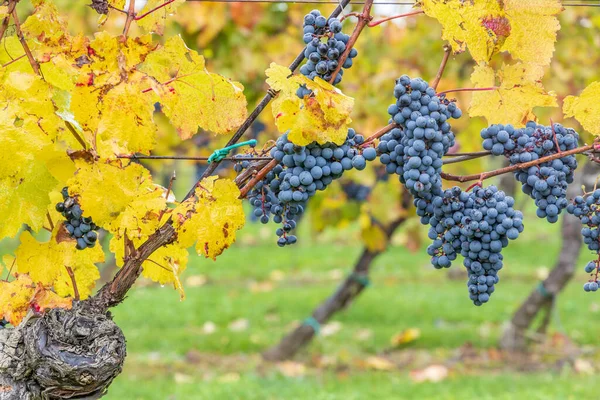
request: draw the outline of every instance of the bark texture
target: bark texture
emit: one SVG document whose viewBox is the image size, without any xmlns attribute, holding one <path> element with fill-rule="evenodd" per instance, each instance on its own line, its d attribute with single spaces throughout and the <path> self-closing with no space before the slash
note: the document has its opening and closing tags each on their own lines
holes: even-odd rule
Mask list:
<svg viewBox="0 0 600 400">
<path fill-rule="evenodd" d="M 500 340 L 500 347 L 507 350 L 516 351 L 525 349 L 527 344 L 526 337 L 527 332 L 540 312 L 546 310 L 547 313 L 537 333 L 544 334 L 550 321 L 552 309 L 556 301 L 556 297 L 573 277 L 576 265 L 582 244 L 581 230 L 582 226 L 579 220 L 565 211 L 561 228 L 562 245 L 559 256 L 553 269 L 547 278 L 534 288 L 512 317 Z M 589 189 L 594 187 L 596 177 L 600 169 L 594 162 L 588 162 L 583 168 L 577 179 L 568 187 L 567 198 L 572 198 L 581 193 L 581 184 Z"/>
<path fill-rule="evenodd" d="M 124 335 L 118 326 L 113 322 L 109 313 L 99 314 L 88 307 L 86 303 L 77 303 L 71 310 L 53 309 L 39 317 L 30 314 L 25 322 L 15 328 L 0 329 L 0 400 L 95 399 L 102 397 L 112 381 L 121 371 L 126 354 L 126 344 Z"/>
</svg>

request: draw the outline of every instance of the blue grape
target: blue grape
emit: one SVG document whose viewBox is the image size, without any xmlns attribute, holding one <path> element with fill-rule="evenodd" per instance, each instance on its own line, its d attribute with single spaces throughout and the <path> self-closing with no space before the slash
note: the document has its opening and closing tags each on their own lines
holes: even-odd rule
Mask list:
<svg viewBox="0 0 600 400">
<path fill-rule="evenodd" d="M 342 33 L 342 24 L 339 19 L 335 18 L 326 19 L 318 10 L 313 10 L 304 17 L 303 32 L 303 40 L 306 46 L 304 54 L 309 61 L 300 68 L 300 72 L 311 79 L 318 77 L 327 81 L 331 80 L 333 72 L 338 68 L 338 60 L 342 52 L 346 51 L 346 46 L 351 36 Z M 352 66 L 352 59 L 358 55 L 356 49 L 351 49 L 349 56 L 342 66 L 346 69 Z M 297 90 L 297 95 L 301 98 L 311 93 L 309 90 L 301 86 L 302 90 Z M 343 69 L 334 77 L 333 84 L 338 84 L 342 81 Z"/>
<path fill-rule="evenodd" d="M 93 247 L 97 239 L 97 233 L 95 232 L 98 228 L 93 222 L 91 217 L 85 217 L 76 197 L 70 197 L 67 186 L 60 190 L 64 201 L 56 204 L 56 210 L 61 213 L 66 220 L 63 224 L 64 228 L 71 238 L 76 239 L 76 248 L 82 250 L 88 247 Z"/>
<path fill-rule="evenodd" d="M 525 128 L 517 129 L 510 125 L 493 125 L 481 131 L 484 149 L 489 150 L 496 156 L 504 155 L 512 165 L 531 161 L 563 151 L 571 150 L 577 147 L 578 135 L 573 129 L 566 128 L 559 124 L 547 127 L 529 121 Z M 566 193 L 567 185 L 573 182 L 574 172 L 577 167 L 576 157 L 572 155 L 515 171 L 514 176 L 522 185 L 522 191 L 533 198 L 538 209 L 536 213 L 540 218 L 545 218 L 552 223 L 556 222 L 560 213 L 567 205 Z"/>
<path fill-rule="evenodd" d="M 514 200 L 493 186 L 482 188 L 477 186 L 470 192 L 464 192 L 458 187 L 445 190 L 442 195 L 434 198 L 432 202 L 432 215 L 429 220 L 430 227 L 428 236 L 433 242 L 427 249 L 434 267 L 439 269 L 449 267 L 459 254 L 464 257 L 463 264 L 467 270 L 469 295 L 474 304 L 479 306 L 488 301 L 499 280 L 497 273 L 503 267 L 501 250 L 508 245 L 509 240 L 515 240 L 523 230 L 522 213 L 513 209 Z M 502 205 L 498 210 L 498 205 Z"/>
<path fill-rule="evenodd" d="M 600 261 L 600 189 L 597 189 L 585 196 L 577 196 L 566 206 L 567 212 L 577 217 L 581 222 L 583 226 L 581 230 L 581 234 L 583 238 L 583 242 L 587 245 L 588 249 L 595 253 L 599 257 L 594 261 L 590 261 L 584 268 L 586 273 L 590 274 L 591 278 L 584 286 L 585 291 L 598 291 L 598 280 Z"/>
</svg>

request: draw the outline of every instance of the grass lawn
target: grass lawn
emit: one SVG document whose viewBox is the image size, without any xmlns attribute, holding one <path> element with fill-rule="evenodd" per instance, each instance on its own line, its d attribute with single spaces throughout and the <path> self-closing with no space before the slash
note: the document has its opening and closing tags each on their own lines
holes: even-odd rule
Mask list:
<svg viewBox="0 0 600 400">
<path fill-rule="evenodd" d="M 298 245 L 280 250 L 274 243 L 274 228 L 250 225 L 240 234 L 238 242 L 215 262 L 194 257 L 183 277 L 187 298 L 183 303 L 175 291 L 143 282 L 114 313 L 128 340 L 128 356 L 124 370 L 111 387 L 106 399 L 163 399 L 167 400 L 214 399 L 599 399 L 593 373 L 600 365 L 595 353 L 598 336 L 597 321 L 600 303 L 594 294 L 584 293 L 581 287 L 586 278 L 582 269 L 588 254 L 582 254 L 577 267 L 578 274 L 558 300 L 558 307 L 550 327 L 550 340 L 528 355 L 505 355 L 494 349 L 506 320 L 539 280 L 552 267 L 560 246 L 559 227 L 528 217 L 525 234 L 505 250 L 505 267 L 501 272 L 501 280 L 490 302 L 482 307 L 472 306 L 463 278 L 451 279 L 447 272 L 431 268 L 424 250 L 412 253 L 397 244 L 375 261 L 371 285 L 349 309 L 339 314 L 293 362 L 274 364 L 262 362 L 259 354 L 311 313 L 312 309 L 333 291 L 351 267 L 360 250 L 351 233 L 315 235 L 301 231 Z M 416 382 L 415 373 L 432 365 L 443 365 L 449 374 L 439 382 Z M 408 328 L 419 328 L 421 336 L 401 348 L 390 345 L 391 337 Z"/>
</svg>

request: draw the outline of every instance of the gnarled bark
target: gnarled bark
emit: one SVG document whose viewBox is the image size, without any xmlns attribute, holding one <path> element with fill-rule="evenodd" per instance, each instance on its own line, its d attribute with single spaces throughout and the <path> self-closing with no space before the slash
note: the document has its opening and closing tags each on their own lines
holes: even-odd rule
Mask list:
<svg viewBox="0 0 600 400">
<path fill-rule="evenodd" d="M 544 334 L 551 317 L 551 312 L 556 300 L 556 297 L 567 284 L 574 274 L 575 268 L 582 245 L 581 224 L 577 218 L 565 212 L 562 223 L 561 230 L 562 244 L 558 259 L 553 269 L 547 278 L 534 288 L 526 299 L 514 314 L 500 341 L 500 347 L 507 350 L 523 350 L 526 346 L 526 332 L 531 326 L 536 316 L 545 309 L 547 313 L 537 333 Z M 581 184 L 589 188 L 594 186 L 595 179 L 600 169 L 595 163 L 588 162 L 583 168 L 578 178 L 568 188 L 567 197 L 572 198 L 581 193 Z"/>
<path fill-rule="evenodd" d="M 102 397 L 113 380 L 121 371 L 126 354 L 125 338 L 119 327 L 113 322 L 109 313 L 99 314 L 84 303 L 77 303 L 71 310 L 53 309 L 41 316 L 30 314 L 22 324 L 15 328 L 0 329 L 0 400 L 95 399 Z"/>
</svg>

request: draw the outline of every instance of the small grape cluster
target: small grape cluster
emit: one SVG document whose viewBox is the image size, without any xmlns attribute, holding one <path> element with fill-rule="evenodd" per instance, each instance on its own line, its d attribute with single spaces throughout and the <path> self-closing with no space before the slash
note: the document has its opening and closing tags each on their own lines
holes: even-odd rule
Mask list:
<svg viewBox="0 0 600 400">
<path fill-rule="evenodd" d="M 330 81 L 333 73 L 339 65 L 338 61 L 341 55 L 346 49 L 350 36 L 341 32 L 342 25 L 338 18 L 330 18 L 329 20 L 317 10 L 313 10 L 304 17 L 304 23 L 303 27 L 305 48 L 304 55 L 308 61 L 300 69 L 301 73 L 313 80 L 318 76 L 326 81 Z M 352 49 L 349 54 L 342 67 L 347 69 L 351 67 L 353 63 L 353 59 L 358 54 L 356 49 Z M 312 92 L 304 86 L 301 86 L 296 93 L 302 98 Z M 334 85 L 341 82 L 343 74 L 343 69 L 338 72 L 333 82 Z M 326 42 L 322 41 L 326 38 Z"/>
<path fill-rule="evenodd" d="M 600 283 L 598 280 L 600 264 L 600 189 L 596 189 L 586 197 L 582 196 L 576 196 L 573 200 L 567 207 L 567 212 L 579 218 L 583 226 L 581 233 L 583 237 L 583 241 L 587 245 L 588 249 L 599 255 L 598 258 L 588 263 L 585 268 L 586 273 L 591 273 L 591 279 L 583 285 L 586 292 L 598 290 Z"/>
<path fill-rule="evenodd" d="M 288 140 L 287 133 L 280 136 L 270 154 L 279 164 L 268 173 L 265 178 L 254 186 L 247 196 L 254 209 L 253 214 L 264 223 L 268 223 L 272 217 L 274 222 L 283 224 L 283 227 L 277 230 L 279 246 L 296 243 L 296 236 L 288 235 L 296 226 L 296 217 L 304 211 L 307 202 L 317 191 L 325 189 L 333 180 L 341 177 L 343 172 L 354 168 L 360 170 L 365 169 L 367 159 L 364 153 L 372 160 L 376 156 L 373 148 L 361 149 L 360 145 L 364 142 L 364 137 L 355 133 L 354 129 L 349 129 L 346 140 L 341 146 L 331 143 L 322 145 L 315 142 L 305 146 L 296 145 Z M 236 171 L 246 169 L 250 164 L 244 165 L 245 161 L 239 161 Z"/>
<path fill-rule="evenodd" d="M 455 103 L 448 100 L 443 96 L 438 96 L 433 88 L 420 78 L 412 79 L 405 74 L 396 81 L 394 92 L 397 101 L 387 109 L 391 117 L 390 123 L 396 123 L 399 127 L 382 136 L 377 149 L 380 155 L 380 160 L 389 174 L 397 174 L 402 182 L 414 196 L 418 214 L 425 225 L 432 214 L 431 202 L 434 198 L 442 195 L 442 185 L 441 176 L 442 158 L 454 144 L 454 135 L 448 122 L 450 118 L 460 118 L 462 113 Z"/>
<path fill-rule="evenodd" d="M 83 212 L 75 197 L 69 197 L 68 188 L 64 187 L 61 192 L 64 201 L 56 204 L 56 210 L 62 214 L 66 219 L 64 226 L 72 238 L 77 240 L 76 248 L 80 250 L 94 247 L 98 237 L 96 230 L 99 229 L 93 222 L 91 217 L 84 217 Z"/>
<path fill-rule="evenodd" d="M 491 151 L 494 156 L 504 155 L 509 160 L 511 165 L 532 161 L 540 158 L 576 148 L 578 144 L 578 134 L 572 129 L 555 124 L 551 127 L 541 126 L 530 120 L 524 129 L 516 129 L 510 125 L 493 125 L 481 131 L 484 149 Z M 534 166 L 518 170 L 514 174 L 516 178 L 522 185 L 522 191 L 534 199 L 537 207 L 537 217 L 545 218 L 552 223 L 556 222 L 560 213 L 568 204 L 566 197 L 567 185 L 573 182 L 574 172 L 577 167 L 577 162 L 574 155 L 570 155 Z"/>
<path fill-rule="evenodd" d="M 351 181 L 342 183 L 342 189 L 346 195 L 348 199 L 361 202 L 365 201 L 368 197 L 372 191 L 372 187 Z"/>
<path fill-rule="evenodd" d="M 478 306 L 488 301 L 499 280 L 497 273 L 503 267 L 501 250 L 508 245 L 508 241 L 517 239 L 523 228 L 522 213 L 513 209 L 514 199 L 500 191 L 494 186 L 483 188 L 477 186 L 470 192 L 464 192 L 458 187 L 445 190 L 442 195 L 433 199 L 433 214 L 430 219 L 429 238 L 433 240 L 427 251 L 435 268 L 448 268 L 459 253 L 464 257 L 463 263 L 468 272 L 468 287 L 470 299 Z"/>
</svg>

